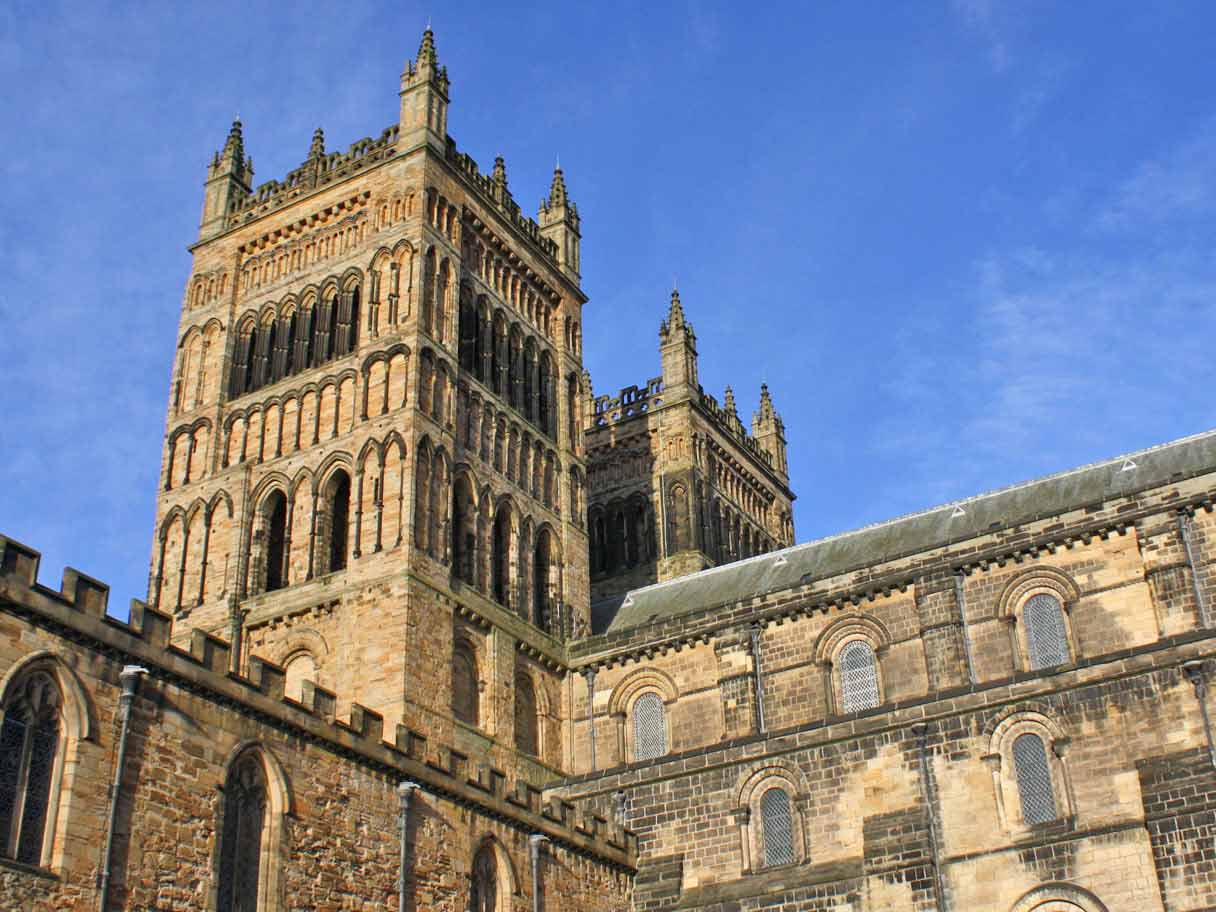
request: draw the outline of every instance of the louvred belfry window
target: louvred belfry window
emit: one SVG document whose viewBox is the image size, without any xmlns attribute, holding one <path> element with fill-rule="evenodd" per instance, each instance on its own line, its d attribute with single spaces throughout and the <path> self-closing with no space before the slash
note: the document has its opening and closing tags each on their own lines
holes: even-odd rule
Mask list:
<svg viewBox="0 0 1216 912">
<path fill-rule="evenodd" d="M 1051 773 L 1043 740 L 1038 735 L 1027 733 L 1016 737 L 1012 749 L 1015 771 L 1024 822 L 1030 825 L 1045 823 L 1057 818 L 1057 809 Z"/>
<path fill-rule="evenodd" d="M 634 740 L 634 760 L 639 761 L 652 759 L 667 754 L 667 736 L 664 703 L 657 693 L 646 693 L 639 697 L 633 706 Z"/>
<path fill-rule="evenodd" d="M 3 722 L 0 726 L 0 855 L 31 865 L 41 865 L 49 826 L 48 815 L 51 802 L 51 790 L 61 736 L 60 727 L 61 694 L 54 680 L 47 673 L 31 674 L 4 706 Z"/>
<path fill-rule="evenodd" d="M 222 823 L 218 901 L 218 912 L 257 912 L 263 836 L 267 805 L 267 787 L 260 760 L 254 753 L 247 753 L 234 764 L 224 787 L 224 815 Z"/>
<path fill-rule="evenodd" d="M 1030 667 L 1034 670 L 1046 669 L 1071 662 L 1062 607 L 1057 598 L 1047 594 L 1038 594 L 1029 599 L 1023 610 L 1023 618 L 1026 629 L 1027 647 Z"/>
<path fill-rule="evenodd" d="M 761 820 L 765 866 L 773 866 L 791 864 L 796 860 L 792 814 L 790 800 L 788 794 L 780 788 L 770 788 L 761 798 Z"/>
<path fill-rule="evenodd" d="M 877 707 L 880 702 L 880 697 L 875 654 L 869 643 L 861 640 L 854 640 L 846 645 L 841 651 L 838 658 L 840 678 L 841 708 L 845 714 Z"/>
</svg>

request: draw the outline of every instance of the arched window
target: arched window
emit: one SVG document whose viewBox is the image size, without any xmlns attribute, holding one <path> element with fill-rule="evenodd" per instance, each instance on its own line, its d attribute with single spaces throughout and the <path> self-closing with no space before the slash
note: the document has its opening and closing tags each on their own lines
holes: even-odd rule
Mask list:
<svg viewBox="0 0 1216 912">
<path fill-rule="evenodd" d="M 671 555 L 687 549 L 689 545 L 689 508 L 687 490 L 683 485 L 677 484 L 670 489 L 669 499 L 670 507 L 670 520 L 667 553 Z"/>
<path fill-rule="evenodd" d="M 294 339 L 294 350 L 292 356 L 292 372 L 298 372 L 308 368 L 311 362 L 311 348 L 313 332 L 313 312 L 311 307 L 306 307 L 296 311 L 293 318 L 295 325 L 293 333 Z"/>
<path fill-rule="evenodd" d="M 472 486 L 467 476 L 461 474 L 456 480 L 453 491 L 452 536 L 452 557 L 453 571 L 457 578 L 469 584 L 475 584 L 476 550 L 475 509 Z"/>
<path fill-rule="evenodd" d="M 551 535 L 547 529 L 542 529 L 538 535 L 533 557 L 533 622 L 537 627 L 548 630 L 552 604 L 551 593 L 552 544 Z"/>
<path fill-rule="evenodd" d="M 539 374 L 538 403 L 537 423 L 543 432 L 550 437 L 554 437 L 554 424 L 552 410 L 554 391 L 554 372 L 550 355 L 546 352 L 541 355 Z"/>
<path fill-rule="evenodd" d="M 248 751 L 231 766 L 224 786 L 223 815 L 220 837 L 220 871 L 218 881 L 218 912 L 257 912 L 260 889 L 260 872 L 268 805 L 267 783 L 260 759 L 254 751 Z"/>
<path fill-rule="evenodd" d="M 422 551 L 427 551 L 429 543 L 431 468 L 431 456 L 428 442 L 424 440 L 417 453 L 415 471 L 414 500 L 414 533 L 415 547 Z"/>
<path fill-rule="evenodd" d="M 328 572 L 345 569 L 347 562 L 349 522 L 349 505 L 351 490 L 350 479 L 346 471 L 338 470 L 331 478 L 326 487 L 325 500 L 326 510 L 329 520 L 329 539 Z"/>
<path fill-rule="evenodd" d="M 54 797 L 52 790 L 60 747 L 62 695 L 54 679 L 43 671 L 29 675 L 21 685 L 13 688 L 3 707 L 3 722 L 0 726 L 0 855 L 28 865 L 42 865 L 53 821 L 49 819 Z"/>
<path fill-rule="evenodd" d="M 572 372 L 567 378 L 567 432 L 570 445 L 574 446 L 577 434 L 578 414 L 578 380 Z"/>
<path fill-rule="evenodd" d="M 471 882 L 470 912 L 499 912 L 498 897 L 499 890 L 497 864 L 492 846 L 486 843 L 479 851 L 474 859 Z"/>
<path fill-rule="evenodd" d="M 787 793 L 779 787 L 772 787 L 764 793 L 760 801 L 761 821 L 761 835 L 765 867 L 792 864 L 796 859 L 793 822 L 790 799 Z"/>
<path fill-rule="evenodd" d="M 443 561 L 448 557 L 445 552 L 447 532 L 445 525 L 448 491 L 448 478 L 447 463 L 442 451 L 437 450 L 433 455 L 431 473 L 429 552 L 435 559 Z"/>
<path fill-rule="evenodd" d="M 528 675 L 521 673 L 516 676 L 515 687 L 515 746 L 522 752 L 535 756 L 539 756 L 539 731 L 536 696 L 531 679 Z"/>
<path fill-rule="evenodd" d="M 263 507 L 265 519 L 266 591 L 271 592 L 283 588 L 287 582 L 286 549 L 287 506 L 285 496 L 282 491 L 275 490 L 269 495 Z"/>
<path fill-rule="evenodd" d="M 1043 823 L 1056 819 L 1058 815 L 1051 774 L 1043 739 L 1036 734 L 1024 732 L 1014 740 L 1012 748 L 1016 779 L 1024 823 L 1031 825 Z"/>
<path fill-rule="evenodd" d="M 325 362 L 332 361 L 339 352 L 339 343 L 338 339 L 339 331 L 339 315 L 340 299 L 335 289 L 331 294 L 327 307 L 328 321 L 326 328 L 326 345 L 323 353 Z"/>
<path fill-rule="evenodd" d="M 492 535 L 492 553 L 493 597 L 500 605 L 509 606 L 510 596 L 510 557 L 511 535 L 511 517 L 509 508 L 504 505 L 500 508 L 495 520 Z"/>
<path fill-rule="evenodd" d="M 880 696 L 875 653 L 869 643 L 863 640 L 852 640 L 841 649 L 838 659 L 840 678 L 841 712 L 848 713 L 869 709 L 880 705 Z"/>
<path fill-rule="evenodd" d="M 662 756 L 667 753 L 667 732 L 664 703 L 658 693 L 648 692 L 639 697 L 633 705 L 634 761 L 647 760 Z"/>
<path fill-rule="evenodd" d="M 476 658 L 471 647 L 466 642 L 459 642 L 454 647 L 452 663 L 452 707 L 455 718 L 470 725 L 477 726 L 479 722 L 480 689 Z"/>
<path fill-rule="evenodd" d="M 1039 670 L 1053 667 L 1071 662 L 1062 607 L 1058 599 L 1053 595 L 1041 593 L 1033 596 L 1027 601 L 1023 609 L 1023 620 L 1025 625 L 1028 656 L 1031 670 Z"/>
<path fill-rule="evenodd" d="M 458 326 L 459 348 L 459 361 L 461 369 L 475 374 L 480 370 L 477 355 L 479 330 L 476 307 L 473 298 L 466 290 L 461 290 Z"/>
</svg>

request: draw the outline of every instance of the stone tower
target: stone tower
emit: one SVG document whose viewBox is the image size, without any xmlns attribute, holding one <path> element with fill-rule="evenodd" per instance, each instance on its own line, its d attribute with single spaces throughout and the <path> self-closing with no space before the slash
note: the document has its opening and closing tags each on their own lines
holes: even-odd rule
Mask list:
<svg viewBox="0 0 1216 912">
<path fill-rule="evenodd" d="M 589 523 L 592 600 L 596 604 L 597 628 L 606 623 L 620 597 L 630 589 L 675 578 L 793 544 L 792 501 L 783 424 L 764 385 L 750 436 L 737 415 L 733 391 L 727 387 L 723 406 L 699 384 L 696 335 L 685 315 L 678 291 L 672 292 L 668 313 L 658 329 L 662 374 L 642 385 L 623 388 L 617 396 L 590 397 L 585 408 L 590 421 L 587 433 L 590 497 Z"/>
<path fill-rule="evenodd" d="M 150 602 L 179 619 L 175 631 L 199 627 L 232 639 L 235 671 L 253 650 L 286 666 L 289 695 L 328 689 L 473 755 L 498 763 L 521 753 L 540 782 L 565 765 L 558 718 L 560 643 L 590 625 L 583 443 L 579 218 L 559 169 L 536 222 L 524 214 L 509 192 L 502 158 L 486 176 L 447 133 L 449 82 L 429 28 L 401 77 L 399 122 L 343 151 L 326 151 L 324 134 L 317 130 L 300 167 L 255 189 L 239 122 L 208 168 L 202 222 L 182 311 L 168 413 L 150 578 Z"/>
</svg>

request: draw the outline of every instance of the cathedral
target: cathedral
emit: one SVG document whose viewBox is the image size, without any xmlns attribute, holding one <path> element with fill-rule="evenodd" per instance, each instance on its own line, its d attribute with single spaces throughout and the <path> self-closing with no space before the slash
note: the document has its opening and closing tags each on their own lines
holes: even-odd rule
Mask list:
<svg viewBox="0 0 1216 912">
<path fill-rule="evenodd" d="M 766 386 L 747 425 L 728 387 L 720 401 L 700 386 L 694 317 L 676 290 L 657 309 L 658 374 L 614 394 L 596 394 L 582 360 L 581 215 L 559 167 L 533 219 L 512 196 L 501 157 L 485 173 L 446 131 L 450 83 L 429 28 L 401 76 L 398 122 L 337 152 L 318 129 L 299 167 L 258 185 L 238 121 L 205 170 L 201 223 L 184 292 L 167 411 L 147 593 L 122 622 L 109 611 L 107 585 L 69 567 L 57 591 L 40 583 L 38 551 L 0 536 L 0 908 L 14 910 L 584 912 L 811 910 L 818 912 L 1193 912 L 1216 908 L 1216 747 L 1211 724 L 1216 595 L 1216 431 L 808 543 L 796 545 L 785 426 Z"/>
</svg>

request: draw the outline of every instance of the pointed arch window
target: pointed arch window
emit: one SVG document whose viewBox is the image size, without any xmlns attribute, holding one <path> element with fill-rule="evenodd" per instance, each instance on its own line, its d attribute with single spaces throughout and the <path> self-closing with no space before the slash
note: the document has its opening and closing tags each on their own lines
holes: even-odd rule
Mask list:
<svg viewBox="0 0 1216 912">
<path fill-rule="evenodd" d="M 266 563 L 265 591 L 269 592 L 283 588 L 287 581 L 286 552 L 287 520 L 287 509 L 286 498 L 282 491 L 276 490 L 270 494 L 263 509 L 265 517 Z"/>
<path fill-rule="evenodd" d="M 471 912 L 499 912 L 498 897 L 499 891 L 497 862 L 491 845 L 486 844 L 478 851 L 473 863 L 471 887 L 470 906 Z"/>
<path fill-rule="evenodd" d="M 1062 606 L 1054 595 L 1042 593 L 1032 596 L 1023 607 L 1023 618 L 1026 629 L 1027 651 L 1031 670 L 1040 670 L 1066 664 L 1071 661 Z"/>
<path fill-rule="evenodd" d="M 797 860 L 795 848 L 792 810 L 789 795 L 780 787 L 772 787 L 764 793 L 760 801 L 761 827 L 764 861 L 766 867 L 791 864 Z"/>
<path fill-rule="evenodd" d="M 224 787 L 223 817 L 221 837 L 218 912 L 258 912 L 261 870 L 268 799 L 266 778 L 260 759 L 254 751 L 248 751 L 232 765 Z"/>
<path fill-rule="evenodd" d="M 349 507 L 351 488 L 349 475 L 345 471 L 339 470 L 332 477 L 326 487 L 326 509 L 329 519 L 329 544 L 328 567 L 329 572 L 345 569 L 347 565 L 349 522 Z"/>
<path fill-rule="evenodd" d="M 634 761 L 642 761 L 657 758 L 667 753 L 667 731 L 664 702 L 658 693 L 648 692 L 641 695 L 633 705 Z"/>
<path fill-rule="evenodd" d="M 1012 746 L 1015 774 L 1024 822 L 1029 825 L 1045 823 L 1056 819 L 1058 815 L 1051 772 L 1044 743 L 1039 735 L 1032 733 L 1023 733 L 1015 739 Z"/>
<path fill-rule="evenodd" d="M 62 695 L 54 679 L 46 672 L 34 672 L 12 691 L 3 708 L 3 721 L 0 725 L 0 855 L 35 867 L 43 863 L 53 824 L 51 811 L 54 803 L 53 783 L 56 776 L 61 738 Z"/>
<path fill-rule="evenodd" d="M 492 553 L 493 597 L 500 605 L 509 606 L 510 596 L 510 579 L 511 517 L 510 512 L 505 506 L 499 510 L 495 520 L 492 533 Z"/>
<path fill-rule="evenodd" d="M 880 703 L 880 696 L 876 658 L 873 648 L 866 640 L 855 639 L 846 644 L 839 653 L 841 707 L 843 713 L 851 713 L 877 707 Z"/>
<path fill-rule="evenodd" d="M 533 557 L 533 601 L 533 622 L 539 628 L 549 630 L 552 612 L 551 579 L 553 560 L 552 536 L 548 530 L 544 529 L 538 535 Z"/>
</svg>

